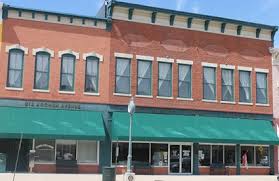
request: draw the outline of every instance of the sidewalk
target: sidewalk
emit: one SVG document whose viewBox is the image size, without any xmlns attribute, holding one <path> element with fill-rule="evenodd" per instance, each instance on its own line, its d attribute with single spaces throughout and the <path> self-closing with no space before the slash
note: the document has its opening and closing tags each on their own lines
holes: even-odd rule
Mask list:
<svg viewBox="0 0 279 181">
<path fill-rule="evenodd" d="M 277 176 L 168 176 L 149 176 L 137 175 L 136 177 L 136 181 L 251 181 L 277 181 Z M 102 175 L 84 174 L 16 174 L 15 179 L 15 181 L 102 181 Z M 12 181 L 13 175 L 14 174 L 8 173 L 2 173 L 4 174 L 0 174 L 0 181 Z M 122 175 L 118 175 L 117 177 L 117 181 L 123 181 L 123 177 Z"/>
</svg>

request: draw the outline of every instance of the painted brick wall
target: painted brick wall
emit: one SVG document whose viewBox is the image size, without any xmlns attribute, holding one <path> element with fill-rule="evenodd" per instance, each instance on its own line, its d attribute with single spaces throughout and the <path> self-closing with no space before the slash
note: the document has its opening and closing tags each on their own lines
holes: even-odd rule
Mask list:
<svg viewBox="0 0 279 181">
<path fill-rule="evenodd" d="M 177 59 L 184 59 L 194 61 L 192 69 L 193 73 L 193 97 L 194 101 L 186 101 L 176 100 L 178 92 L 178 65 L 173 63 L 173 100 L 169 100 L 157 99 L 158 61 L 153 61 L 153 99 L 147 98 L 136 98 L 137 105 L 151 107 L 177 108 L 186 109 L 194 109 L 218 111 L 243 112 L 266 114 L 272 114 L 272 84 L 269 84 L 268 91 L 270 107 L 254 106 L 250 106 L 221 104 L 221 68 L 217 68 L 217 93 L 218 103 L 206 103 L 202 101 L 203 96 L 202 91 L 202 69 L 201 62 L 205 62 L 230 65 L 269 69 L 268 82 L 272 82 L 272 73 L 271 56 L 268 50 L 271 46 L 271 42 L 250 39 L 237 37 L 214 34 L 188 30 L 177 29 L 166 27 L 129 22 L 121 21 L 114 21 L 113 26 L 111 42 L 111 65 L 110 77 L 114 77 L 115 69 L 114 52 L 129 53 L 134 55 L 131 66 L 132 78 L 131 84 L 132 95 L 136 95 L 137 80 L 136 82 L 137 70 L 137 64 L 135 59 L 135 55 L 144 55 L 159 57 L 167 57 Z M 111 102 L 115 104 L 127 104 L 129 98 L 126 97 L 114 96 L 111 92 L 110 97 Z M 237 104 L 239 99 L 239 76 L 235 69 L 235 99 Z M 255 104 L 256 91 L 256 74 L 253 70 L 252 75 L 252 99 Z M 110 90 L 114 90 L 115 84 L 114 78 L 110 79 Z"/>
</svg>

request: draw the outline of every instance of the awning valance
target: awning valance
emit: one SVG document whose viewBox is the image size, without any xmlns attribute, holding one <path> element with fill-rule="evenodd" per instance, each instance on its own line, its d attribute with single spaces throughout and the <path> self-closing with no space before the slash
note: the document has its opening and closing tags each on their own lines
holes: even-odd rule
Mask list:
<svg viewBox="0 0 279 181">
<path fill-rule="evenodd" d="M 105 135 L 102 116 L 102 112 L 82 111 L 60 110 L 43 109 L 27 108 L 5 107 L 0 107 L 0 138 L 20 138 L 21 134 L 23 134 L 23 138 L 27 138 L 30 139 L 34 138 L 51 139 L 63 139 L 86 140 L 100 140 L 104 139 Z"/>
<path fill-rule="evenodd" d="M 222 143 L 245 144 L 278 144 L 279 142 L 278 138 L 272 126 L 272 122 L 267 120 L 240 119 L 234 118 L 209 117 L 203 116 L 189 116 L 177 115 L 155 114 L 135 113 L 134 118 L 132 136 L 133 141 L 144 141 L 167 142 L 188 142 L 211 143 Z M 118 112 L 113 114 L 113 122 L 112 133 L 114 141 L 123 141 L 128 140 L 129 118 L 129 113 L 122 113 Z"/>
</svg>

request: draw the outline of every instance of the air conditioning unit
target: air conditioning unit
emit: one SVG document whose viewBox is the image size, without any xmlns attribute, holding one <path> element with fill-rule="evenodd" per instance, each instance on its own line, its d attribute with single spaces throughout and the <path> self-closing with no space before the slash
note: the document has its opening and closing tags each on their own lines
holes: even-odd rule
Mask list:
<svg viewBox="0 0 279 181">
<path fill-rule="evenodd" d="M 129 172 L 125 173 L 124 177 L 124 181 L 135 181 L 135 173 L 127 173 Z"/>
</svg>

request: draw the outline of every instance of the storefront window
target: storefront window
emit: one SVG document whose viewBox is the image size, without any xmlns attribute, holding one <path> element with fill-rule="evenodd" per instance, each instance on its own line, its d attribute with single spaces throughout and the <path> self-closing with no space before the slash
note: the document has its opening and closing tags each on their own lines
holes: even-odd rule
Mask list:
<svg viewBox="0 0 279 181">
<path fill-rule="evenodd" d="M 248 166 L 255 165 L 254 150 L 254 146 L 241 146 L 241 160 L 242 166 L 245 166 L 245 164 L 244 162 L 246 161 L 243 160 L 245 153 L 247 157 L 247 160 Z"/>
<path fill-rule="evenodd" d="M 153 166 L 167 166 L 168 164 L 168 145 L 166 144 L 151 144 L 151 154 L 152 158 L 151 161 L 153 162 L 151 162 Z"/>
<path fill-rule="evenodd" d="M 97 163 L 97 155 L 98 145 L 96 141 L 78 141 L 78 162 L 83 163 Z"/>
<path fill-rule="evenodd" d="M 56 160 L 76 160 L 76 141 L 70 140 L 57 140 L 56 143 L 56 148 L 57 146 L 56 153 Z"/>
<path fill-rule="evenodd" d="M 210 145 L 199 145 L 199 162 L 200 166 L 210 166 Z"/>
<path fill-rule="evenodd" d="M 257 146 L 256 149 L 256 165 L 259 166 L 269 166 L 269 147 Z"/>
<path fill-rule="evenodd" d="M 225 165 L 228 166 L 235 166 L 235 159 L 236 151 L 235 153 L 236 147 L 234 146 L 224 146 L 225 152 Z"/>
<path fill-rule="evenodd" d="M 223 145 L 213 145 L 212 148 L 212 164 L 223 164 Z"/>
<path fill-rule="evenodd" d="M 36 156 L 35 159 L 36 162 L 53 162 L 55 159 L 55 140 L 36 140 L 35 143 Z"/>
<path fill-rule="evenodd" d="M 133 143 L 132 146 L 132 161 L 134 166 L 145 166 L 149 165 L 149 143 Z M 128 143 L 113 143 L 112 159 L 112 163 L 119 165 L 125 165 L 127 164 L 128 148 Z"/>
</svg>

